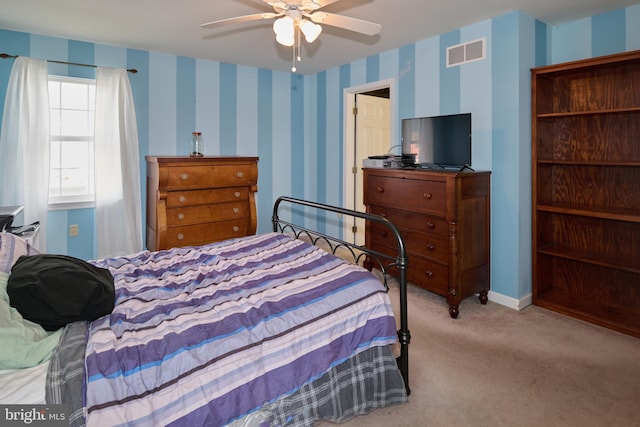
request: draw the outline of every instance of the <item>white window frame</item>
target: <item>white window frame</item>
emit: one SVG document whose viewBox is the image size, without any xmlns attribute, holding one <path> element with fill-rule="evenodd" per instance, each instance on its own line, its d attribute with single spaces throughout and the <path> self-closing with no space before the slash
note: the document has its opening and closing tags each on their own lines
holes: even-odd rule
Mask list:
<svg viewBox="0 0 640 427">
<path fill-rule="evenodd" d="M 91 194 L 64 196 L 49 196 L 49 210 L 62 210 L 88 208 L 95 208 L 95 188 L 93 187 L 95 170 L 93 169 L 93 165 L 88 165 L 90 170 L 90 190 Z M 56 135 L 50 134 L 50 146 L 52 146 L 54 141 L 75 141 L 86 142 L 91 145 L 95 144 L 94 129 L 90 129 L 91 135 L 78 136 L 60 135 Z M 48 75 L 48 81 L 77 83 L 95 86 L 96 82 L 95 79 L 71 77 L 53 75 Z M 51 162 L 50 164 L 50 181 L 53 176 Z M 50 109 L 50 115 L 54 111 Z M 95 107 L 92 112 L 95 114 Z M 83 112 L 88 110 L 79 110 Z"/>
</svg>

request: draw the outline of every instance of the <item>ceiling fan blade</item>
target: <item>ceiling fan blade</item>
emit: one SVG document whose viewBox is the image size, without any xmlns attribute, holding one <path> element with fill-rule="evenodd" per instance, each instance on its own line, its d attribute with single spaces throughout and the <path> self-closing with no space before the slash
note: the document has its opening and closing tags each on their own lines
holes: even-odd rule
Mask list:
<svg viewBox="0 0 640 427">
<path fill-rule="evenodd" d="M 341 15 L 323 12 L 316 12 L 308 15 L 311 20 L 316 23 L 343 28 L 352 31 L 361 33 L 367 35 L 372 36 L 380 33 L 382 26 L 379 24 Z"/>
<path fill-rule="evenodd" d="M 311 12 L 317 10 L 340 0 L 299 0 L 295 1 L 277 0 L 261 0 L 265 3 L 273 7 L 278 11 L 282 10 L 286 10 L 293 6 L 305 11 Z"/>
<path fill-rule="evenodd" d="M 275 0 L 261 0 L 265 3 L 269 5 L 279 12 L 285 10 L 289 7 L 289 5 L 287 1 Z"/>
<path fill-rule="evenodd" d="M 338 1 L 339 0 L 309 0 L 308 3 L 315 3 L 320 7 L 316 7 L 315 9 L 319 9 L 323 7 L 328 6 L 332 3 L 334 3 Z"/>
<path fill-rule="evenodd" d="M 322 8 L 338 1 L 340 0 L 303 0 L 303 6 L 305 10 L 312 11 Z"/>
<path fill-rule="evenodd" d="M 206 29 L 215 27 L 215 26 L 234 23 L 249 22 L 247 21 L 261 20 L 274 18 L 283 14 L 271 13 L 260 13 L 254 14 L 241 16 L 214 21 L 206 23 L 200 25 L 201 27 Z"/>
</svg>

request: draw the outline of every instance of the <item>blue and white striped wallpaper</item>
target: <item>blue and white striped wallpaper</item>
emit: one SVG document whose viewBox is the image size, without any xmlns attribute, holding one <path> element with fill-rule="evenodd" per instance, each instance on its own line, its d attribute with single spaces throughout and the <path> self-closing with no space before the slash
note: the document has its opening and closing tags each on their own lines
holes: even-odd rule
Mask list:
<svg viewBox="0 0 640 427">
<path fill-rule="evenodd" d="M 207 154 L 259 155 L 258 232 L 270 231 L 271 207 L 276 196 L 287 195 L 338 205 L 343 205 L 343 103 L 344 89 L 391 78 L 397 83 L 397 98 L 393 107 L 397 130 L 403 117 L 469 112 L 473 114 L 473 168 L 492 171 L 492 293 L 499 302 L 518 307 L 526 303 L 531 291 L 530 160 L 530 67 L 640 49 L 640 5 L 551 27 L 517 11 L 312 75 L 302 75 L 38 35 L 0 29 L 0 52 L 50 59 L 138 69 L 138 73 L 130 75 L 138 119 L 141 162 L 141 192 L 145 197 L 145 154 L 187 154 L 191 131 L 203 131 Z M 50 212 L 49 250 L 89 259 L 94 257 L 93 209 Z M 444 58 L 448 46 L 485 37 L 487 59 L 447 69 Z M 12 60 L 1 60 L 0 65 L 0 101 L 4 101 Z M 91 69 L 51 64 L 51 73 L 87 76 Z M 80 224 L 80 237 L 67 237 L 68 224 Z M 320 227 L 339 228 L 330 218 Z"/>
</svg>

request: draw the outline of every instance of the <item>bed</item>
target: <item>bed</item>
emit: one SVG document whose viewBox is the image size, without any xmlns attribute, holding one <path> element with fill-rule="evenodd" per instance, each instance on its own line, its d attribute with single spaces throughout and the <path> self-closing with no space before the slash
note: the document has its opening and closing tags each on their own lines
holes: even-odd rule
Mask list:
<svg viewBox="0 0 640 427">
<path fill-rule="evenodd" d="M 115 287 L 115 306 L 112 312 L 93 321 L 72 322 L 60 330 L 45 334 L 46 339 L 58 342 L 45 361 L 31 368 L 0 372 L 0 381 L 7 385 L 14 381 L 8 375 L 46 368 L 45 403 L 68 405 L 70 425 L 115 425 L 264 426 L 275 425 L 310 426 L 319 420 L 341 422 L 382 407 L 406 402 L 409 394 L 408 357 L 409 332 L 407 326 L 404 244 L 395 226 L 383 218 L 283 196 L 273 204 L 273 232 L 194 247 L 185 247 L 153 252 L 145 251 L 128 256 L 91 261 L 91 265 L 111 271 Z M 398 239 L 398 256 L 390 258 L 282 219 L 283 208 L 298 216 L 297 210 L 357 216 L 386 224 Z M 399 330 L 386 289 L 386 275 L 392 267 L 398 273 L 400 296 Z M 365 262 L 381 273 L 383 281 L 362 266 Z M 341 250 L 353 256 L 353 263 L 345 261 Z M 399 342 L 399 355 L 394 353 L 394 345 Z M 15 251 L 4 264 L 21 252 Z"/>
</svg>

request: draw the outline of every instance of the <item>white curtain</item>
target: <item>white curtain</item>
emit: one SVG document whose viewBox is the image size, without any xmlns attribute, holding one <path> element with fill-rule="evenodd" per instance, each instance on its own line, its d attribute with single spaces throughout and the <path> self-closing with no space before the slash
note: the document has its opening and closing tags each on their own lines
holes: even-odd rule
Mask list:
<svg viewBox="0 0 640 427">
<path fill-rule="evenodd" d="M 21 57 L 17 57 L 12 68 L 6 94 L 0 139 L 0 167 L 2 184 L 0 186 L 0 206 L 24 206 L 23 218 L 25 224 L 40 220 L 40 230 L 38 238 L 38 249 L 42 252 L 46 252 L 46 245 L 49 181 L 49 110 L 47 61 Z"/>
<path fill-rule="evenodd" d="M 138 134 L 133 98 L 126 70 L 98 67 L 96 77 L 95 159 L 96 227 L 97 250 L 99 258 L 130 254 L 142 250 L 142 231 Z"/>
</svg>

